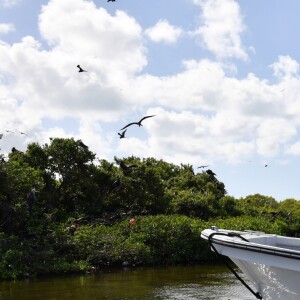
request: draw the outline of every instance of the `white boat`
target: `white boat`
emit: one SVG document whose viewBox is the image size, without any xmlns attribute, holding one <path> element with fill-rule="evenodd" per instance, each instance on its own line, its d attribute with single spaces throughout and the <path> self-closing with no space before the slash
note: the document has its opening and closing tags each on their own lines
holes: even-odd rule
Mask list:
<svg viewBox="0 0 300 300">
<path fill-rule="evenodd" d="M 266 234 L 262 232 L 250 231 L 236 231 L 220 229 L 213 225 L 210 229 L 206 229 L 201 232 L 201 237 L 209 242 L 213 251 L 219 254 L 230 258 L 248 278 L 252 283 L 252 287 L 247 284 L 243 279 L 239 278 L 242 282 L 253 294 L 254 299 L 275 300 L 279 299 L 284 300 L 300 300 L 300 239 L 296 238 L 286 237 L 274 234 Z M 237 277 L 240 276 L 231 268 Z"/>
</svg>

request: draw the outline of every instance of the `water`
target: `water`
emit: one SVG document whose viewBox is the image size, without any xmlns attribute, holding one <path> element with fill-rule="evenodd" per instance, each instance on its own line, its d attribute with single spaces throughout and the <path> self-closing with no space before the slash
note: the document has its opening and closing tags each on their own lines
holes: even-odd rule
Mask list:
<svg viewBox="0 0 300 300">
<path fill-rule="evenodd" d="M 117 270 L 94 275 L 59 277 L 54 278 L 5 282 L 0 283 L 0 300 L 99 300 L 194 300 L 198 299 L 235 300 L 251 300 L 255 298 L 224 266 L 199 266 L 181 267 L 151 268 L 142 268 L 122 270 Z"/>
</svg>

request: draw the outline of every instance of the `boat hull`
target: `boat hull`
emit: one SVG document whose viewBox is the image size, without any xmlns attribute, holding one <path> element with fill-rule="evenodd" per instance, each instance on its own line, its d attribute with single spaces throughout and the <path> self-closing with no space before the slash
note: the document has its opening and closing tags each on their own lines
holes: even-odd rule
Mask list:
<svg viewBox="0 0 300 300">
<path fill-rule="evenodd" d="M 252 283 L 253 290 L 259 292 L 263 299 L 274 300 L 278 299 L 287 300 L 293 300 L 300 299 L 300 251 L 269 245 L 261 244 L 265 241 L 271 241 L 274 245 L 276 240 L 277 242 L 290 244 L 290 248 L 300 242 L 299 239 L 285 238 L 274 235 L 267 235 L 263 233 L 255 233 L 235 232 L 243 236 L 246 240 L 242 240 L 237 236 L 226 237 L 225 235 L 218 236 L 215 230 L 207 229 L 200 234 L 202 238 L 208 240 L 210 235 L 214 234 L 211 239 L 212 244 L 219 254 L 227 256 L 233 261 Z M 216 230 L 221 234 L 234 231 L 220 230 Z"/>
<path fill-rule="evenodd" d="M 242 271 L 250 280 L 253 284 L 254 290 L 258 291 L 260 295 L 262 295 L 263 299 L 274 300 L 278 299 L 287 300 L 293 300 L 300 299 L 300 273 L 296 271 L 288 270 L 264 264 L 260 263 L 250 262 L 242 260 L 231 258 L 231 259 Z"/>
</svg>

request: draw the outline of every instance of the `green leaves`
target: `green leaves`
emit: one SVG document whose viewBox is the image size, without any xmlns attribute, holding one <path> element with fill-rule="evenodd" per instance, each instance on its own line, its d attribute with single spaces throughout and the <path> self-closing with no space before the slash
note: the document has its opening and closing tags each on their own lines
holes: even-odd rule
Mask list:
<svg viewBox="0 0 300 300">
<path fill-rule="evenodd" d="M 273 198 L 258 194 L 239 199 L 227 195 L 225 185 L 214 177 L 203 171 L 195 174 L 192 165 L 177 165 L 152 158 L 127 157 L 122 159 L 115 157 L 115 162 L 109 162 L 103 159 L 95 161 L 95 156 L 81 140 L 53 138 L 50 143 L 42 146 L 36 143 L 30 144 L 25 152 L 15 150 L 8 154 L 9 160 L 0 160 L 0 279 L 17 278 L 28 275 L 67 272 L 83 272 L 92 267 L 121 266 L 124 261 L 132 265 L 190 263 L 214 260 L 214 256 L 206 243 L 200 239 L 200 231 L 214 224 L 227 229 L 240 230 L 246 229 L 300 236 L 300 202 L 294 199 L 278 202 Z M 29 203 L 27 195 L 33 187 L 37 192 L 33 203 Z M 131 227 L 128 220 L 134 216 L 137 224 Z"/>
<path fill-rule="evenodd" d="M 205 222 L 178 215 L 169 216 L 161 215 L 156 216 L 140 217 L 136 219 L 136 228 L 131 228 L 128 219 L 111 227 L 101 225 L 95 226 L 85 226 L 81 227 L 75 232 L 71 242 L 80 259 L 85 259 L 96 266 L 103 265 L 120 265 L 125 261 L 131 264 L 141 264 L 145 265 L 152 264 L 169 264 L 187 262 L 199 262 L 204 260 L 202 249 L 207 253 L 207 245 L 200 240 L 199 232 L 207 226 Z"/>
<path fill-rule="evenodd" d="M 80 140 L 75 141 L 73 138 L 67 139 L 60 138 L 56 138 L 51 140 L 51 144 L 45 146 L 45 152 L 47 153 L 49 161 L 49 165 L 52 172 L 56 173 L 64 179 L 68 179 L 68 176 L 72 176 L 74 170 L 82 169 L 82 170 L 86 169 L 87 165 L 93 162 L 95 158 L 95 154 L 88 150 L 88 147 L 84 145 L 82 141 Z"/>
</svg>

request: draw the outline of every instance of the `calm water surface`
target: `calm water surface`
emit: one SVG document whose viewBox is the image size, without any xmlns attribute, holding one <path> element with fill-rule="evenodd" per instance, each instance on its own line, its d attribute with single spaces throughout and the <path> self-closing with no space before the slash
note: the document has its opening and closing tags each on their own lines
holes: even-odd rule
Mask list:
<svg viewBox="0 0 300 300">
<path fill-rule="evenodd" d="M 74 300 L 78 299 L 83 300 L 94 300 L 98 299 L 109 300 L 185 300 L 207 299 L 230 300 L 234 299 L 241 300 L 251 300 L 255 297 L 243 286 L 235 278 L 224 266 L 204 266 L 184 267 L 153 268 L 144 268 L 121 270 L 106 272 L 97 275 L 64 277 L 56 278 L 32 280 L 27 280 L 12 282 L 4 282 L 0 283 L 0 300 Z"/>
</svg>

